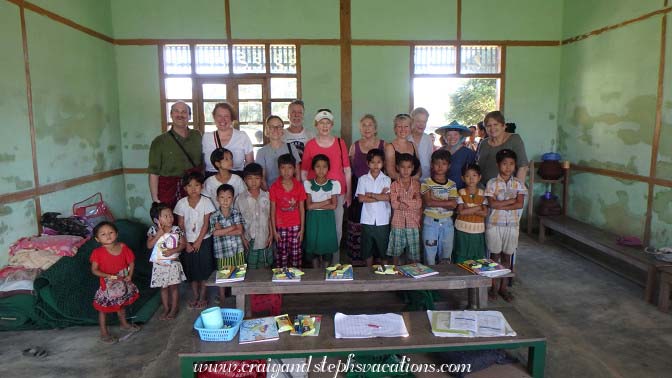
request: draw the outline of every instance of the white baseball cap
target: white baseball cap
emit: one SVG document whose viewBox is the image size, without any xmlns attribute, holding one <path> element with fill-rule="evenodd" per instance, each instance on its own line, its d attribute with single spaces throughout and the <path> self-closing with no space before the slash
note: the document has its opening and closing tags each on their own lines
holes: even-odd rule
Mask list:
<svg viewBox="0 0 672 378">
<path fill-rule="evenodd" d="M 315 122 L 318 122 L 323 119 L 328 119 L 328 120 L 333 122 L 334 117 L 333 117 L 332 113 L 326 110 L 322 110 L 315 115 Z"/>
</svg>

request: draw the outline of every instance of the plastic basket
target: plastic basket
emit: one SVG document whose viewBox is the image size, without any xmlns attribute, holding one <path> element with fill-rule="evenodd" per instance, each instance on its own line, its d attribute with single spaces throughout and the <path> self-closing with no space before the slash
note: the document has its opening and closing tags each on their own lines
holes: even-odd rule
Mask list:
<svg viewBox="0 0 672 378">
<path fill-rule="evenodd" d="M 204 341 L 231 341 L 238 332 L 243 318 L 243 311 L 238 309 L 220 308 L 225 325 L 230 325 L 232 328 L 212 329 L 205 329 L 200 314 L 194 324 L 194 328 L 198 331 L 200 339 Z"/>
</svg>

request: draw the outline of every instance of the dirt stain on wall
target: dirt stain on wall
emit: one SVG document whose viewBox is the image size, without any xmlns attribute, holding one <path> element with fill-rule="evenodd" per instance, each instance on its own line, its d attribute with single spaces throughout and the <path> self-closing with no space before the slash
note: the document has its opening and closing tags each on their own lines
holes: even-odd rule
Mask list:
<svg viewBox="0 0 672 378">
<path fill-rule="evenodd" d="M 140 208 L 144 208 L 144 204 L 145 200 L 143 197 L 136 196 L 132 196 L 128 198 L 128 208 L 130 217 L 134 218 L 136 210 Z M 149 216 L 149 213 L 147 213 L 147 216 Z"/>
<path fill-rule="evenodd" d="M 16 157 L 16 155 L 15 154 L 1 153 L 0 156 L 0 162 L 11 162 L 15 161 Z"/>
<path fill-rule="evenodd" d="M 590 198 L 576 193 L 572 193 L 570 199 L 571 197 L 571 210 L 578 218 L 586 221 L 590 219 L 592 208 L 593 203 Z"/>
<path fill-rule="evenodd" d="M 620 234 L 641 236 L 644 223 L 644 216 L 633 213 L 630 209 L 629 204 L 629 194 L 625 191 L 616 191 L 617 201 L 613 203 L 607 203 L 601 197 L 597 199 L 602 214 L 605 220 L 604 228 Z"/>
<path fill-rule="evenodd" d="M 22 190 L 31 188 L 33 185 L 33 181 L 31 180 L 23 180 L 18 176 L 6 176 L 1 178 L 4 181 L 11 184 L 13 183 L 15 186 L 16 190 Z"/>
<path fill-rule="evenodd" d="M 5 216 L 10 215 L 13 211 L 11 207 L 4 205 L 0 205 L 0 216 Z"/>
<path fill-rule="evenodd" d="M 615 113 L 604 113 L 597 115 L 592 115 L 586 106 L 576 106 L 569 120 L 578 128 L 579 134 L 578 139 L 583 142 L 589 145 L 594 145 L 592 130 L 597 124 L 605 124 L 609 126 L 614 126 L 624 123 L 636 125 L 636 128 L 621 128 L 617 130 L 616 134 L 621 141 L 626 145 L 632 145 L 640 143 L 651 144 L 655 120 L 656 98 L 654 95 L 645 95 L 635 97 L 625 104 L 625 111 L 622 115 Z M 605 95 L 610 99 L 614 97 L 614 93 Z"/>
<path fill-rule="evenodd" d="M 670 190 L 664 191 L 656 193 L 653 200 L 653 210 L 661 221 L 669 225 L 672 225 L 672 189 Z"/>
<path fill-rule="evenodd" d="M 620 171 L 624 172 L 637 173 L 637 169 L 634 163 L 636 158 L 635 156 L 631 156 L 627 163 L 628 164 L 623 164 L 611 162 L 604 162 L 593 159 L 589 160 L 581 160 L 577 163 L 580 165 L 598 168 Z"/>
<path fill-rule="evenodd" d="M 149 147 L 151 147 L 147 144 L 133 144 L 131 147 L 131 149 L 136 150 L 149 150 Z"/>
</svg>

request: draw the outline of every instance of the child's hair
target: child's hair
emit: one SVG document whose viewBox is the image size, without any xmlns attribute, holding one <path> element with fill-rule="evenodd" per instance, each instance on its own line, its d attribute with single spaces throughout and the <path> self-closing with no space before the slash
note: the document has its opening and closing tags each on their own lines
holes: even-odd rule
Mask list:
<svg viewBox="0 0 672 378">
<path fill-rule="evenodd" d="M 376 149 L 372 149 L 367 152 L 366 157 L 367 163 L 372 161 L 374 157 L 380 157 L 384 162 L 385 156 L 384 158 L 384 153 L 381 149 L 375 148 Z"/>
<path fill-rule="evenodd" d="M 204 177 L 202 173 L 198 172 L 187 172 L 182 178 L 182 187 L 185 187 L 193 180 L 197 181 L 199 184 L 203 185 L 204 181 Z"/>
<path fill-rule="evenodd" d="M 449 164 L 450 164 L 452 159 L 451 156 L 450 152 L 447 150 L 442 148 L 433 152 L 431 156 L 431 163 L 435 163 L 437 161 L 441 160 L 445 161 Z"/>
<path fill-rule="evenodd" d="M 481 171 L 480 166 L 476 163 L 469 163 L 462 167 L 461 171 L 461 175 L 464 176 L 465 176 L 468 171 L 471 170 L 475 171 L 478 175 L 481 175 Z"/>
<path fill-rule="evenodd" d="M 150 216 L 153 222 L 160 217 L 161 212 L 165 209 L 170 209 L 170 208 L 167 204 L 160 202 L 153 202 L 150 209 Z"/>
<path fill-rule="evenodd" d="M 225 155 L 225 154 L 229 154 L 233 160 L 233 155 L 231 151 L 225 148 L 217 148 L 211 153 L 210 158 L 210 160 L 213 166 L 216 167 L 216 163 L 221 161 Z"/>
<path fill-rule="evenodd" d="M 292 154 L 288 153 L 280 156 L 279 156 L 277 161 L 278 163 L 278 168 L 279 168 L 283 165 L 290 165 L 295 166 L 296 164 L 296 160 L 293 156 Z"/>
<path fill-rule="evenodd" d="M 327 164 L 327 168 L 330 169 L 330 163 L 329 159 L 326 155 L 322 154 L 317 154 L 319 155 L 314 156 L 312 160 L 311 165 L 312 169 L 314 169 L 317 162 L 321 161 L 325 161 Z"/>
<path fill-rule="evenodd" d="M 263 168 L 260 164 L 256 163 L 251 163 L 247 165 L 246 165 L 243 170 L 243 178 L 245 178 L 249 176 L 263 176 Z"/>
<path fill-rule="evenodd" d="M 488 123 L 488 120 L 493 119 L 498 122 L 504 125 L 506 123 L 505 120 L 504 116 L 501 112 L 501 111 L 496 110 L 498 111 L 493 111 L 486 114 L 483 121 L 484 125 Z"/>
<path fill-rule="evenodd" d="M 514 160 L 515 163 L 517 161 L 517 157 L 516 153 L 512 150 L 508 149 L 503 149 L 499 151 L 498 151 L 496 155 L 496 161 L 498 165 L 506 158 L 510 158 Z"/>
<path fill-rule="evenodd" d="M 417 174 L 419 166 L 419 160 L 414 156 L 408 153 L 400 153 L 395 160 L 396 166 L 400 166 L 402 162 L 407 162 L 405 161 L 411 162 L 413 166 L 413 170 L 411 174 L 411 176 L 415 176 Z"/>
<path fill-rule="evenodd" d="M 99 223 L 93 228 L 92 234 L 93 232 L 94 237 L 98 237 L 99 232 L 102 227 L 107 226 L 111 227 L 116 233 L 118 233 L 118 229 L 115 224 L 109 221 L 103 221 Z"/>
<path fill-rule="evenodd" d="M 223 184 L 218 187 L 216 192 L 217 196 L 219 196 L 221 192 L 230 192 L 232 196 L 235 196 L 235 190 L 232 185 L 228 184 Z"/>
</svg>

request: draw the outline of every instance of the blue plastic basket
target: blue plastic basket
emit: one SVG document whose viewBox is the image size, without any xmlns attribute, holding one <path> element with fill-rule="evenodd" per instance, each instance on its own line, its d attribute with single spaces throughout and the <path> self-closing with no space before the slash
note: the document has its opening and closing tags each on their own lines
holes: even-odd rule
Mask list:
<svg viewBox="0 0 672 378">
<path fill-rule="evenodd" d="M 193 327 L 198 331 L 201 340 L 206 341 L 231 341 L 238 332 L 243 318 L 243 311 L 238 309 L 221 308 L 222 317 L 224 321 L 224 325 L 232 326 L 230 328 L 214 329 L 205 329 L 200 315 L 196 320 Z"/>
</svg>

